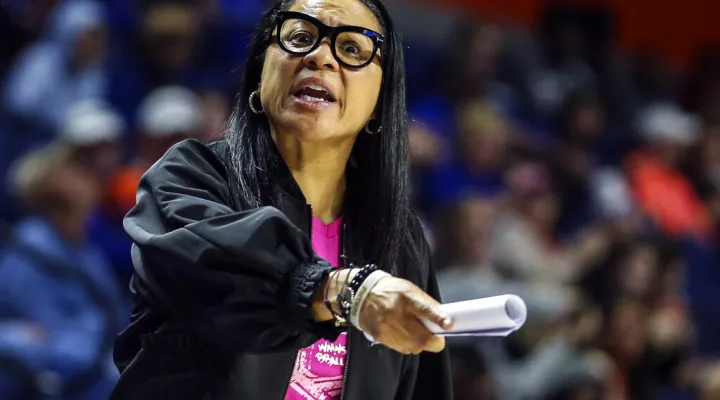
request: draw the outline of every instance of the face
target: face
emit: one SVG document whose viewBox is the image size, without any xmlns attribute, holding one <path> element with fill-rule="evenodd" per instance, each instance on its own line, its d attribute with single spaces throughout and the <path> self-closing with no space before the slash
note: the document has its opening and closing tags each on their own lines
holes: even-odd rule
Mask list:
<svg viewBox="0 0 720 400">
<path fill-rule="evenodd" d="M 371 118 L 378 100 L 382 79 L 382 70 L 379 56 L 365 67 L 357 69 L 341 66 L 332 54 L 328 38 L 324 38 L 321 45 L 305 56 L 292 55 L 280 48 L 273 37 L 272 43 L 267 50 L 259 88 L 261 102 L 269 121 L 274 137 L 292 136 L 301 141 L 314 142 L 331 140 L 335 141 L 353 140 Z M 288 10 L 309 15 L 332 27 L 347 25 L 361 26 L 383 34 L 379 22 L 370 10 L 356 0 L 299 0 Z M 332 101 L 310 101 L 298 91 L 309 86 L 321 86 L 331 92 Z"/>
<path fill-rule="evenodd" d="M 624 262 L 623 267 L 620 272 L 620 285 L 623 292 L 628 295 L 642 299 L 649 295 L 656 278 L 657 270 L 658 254 L 652 247 L 644 246 L 636 249 L 630 253 Z"/>
<path fill-rule="evenodd" d="M 96 176 L 99 182 L 104 182 L 109 178 L 119 166 L 121 162 L 121 154 L 120 143 L 113 141 L 108 141 L 89 146 L 83 146 L 77 149 L 78 153 L 78 161 Z"/>
<path fill-rule="evenodd" d="M 572 129 L 575 134 L 579 136 L 578 139 L 591 140 L 595 139 L 601 132 L 604 123 L 602 111 L 598 106 L 589 104 L 582 107 L 577 110 L 572 121 Z"/>
<path fill-rule="evenodd" d="M 460 243 L 462 250 L 466 253 L 468 260 L 472 260 L 473 263 L 472 267 L 476 267 L 485 260 L 486 249 L 494 221 L 494 216 L 497 210 L 495 203 L 490 200 L 480 199 L 468 199 L 462 206 L 459 214 L 460 220 Z"/>
<path fill-rule="evenodd" d="M 85 30 L 78 35 L 75 44 L 75 62 L 77 66 L 82 67 L 94 64 L 103 57 L 105 48 L 105 40 L 106 36 L 104 27 L 99 26 Z"/>
<path fill-rule="evenodd" d="M 480 128 L 467 133 L 463 139 L 463 147 L 465 151 L 468 163 L 473 167 L 484 171 L 491 170 L 496 170 L 502 167 L 505 159 L 508 144 L 507 135 L 504 127 L 500 126 L 487 126 L 486 129 Z"/>
<path fill-rule="evenodd" d="M 186 6 L 171 4 L 162 4 L 150 8 L 143 17 L 143 45 L 148 58 L 155 68 L 165 71 L 176 71 L 186 66 L 191 60 L 194 54 L 199 22 L 194 8 Z"/>
</svg>

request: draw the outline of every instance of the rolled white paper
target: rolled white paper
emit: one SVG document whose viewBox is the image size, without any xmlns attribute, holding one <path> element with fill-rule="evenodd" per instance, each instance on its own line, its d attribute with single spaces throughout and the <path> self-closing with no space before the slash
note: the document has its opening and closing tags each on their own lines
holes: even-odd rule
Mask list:
<svg viewBox="0 0 720 400">
<path fill-rule="evenodd" d="M 452 330 L 446 331 L 428 320 L 421 320 L 432 333 L 445 336 L 506 336 L 522 327 L 527 317 L 527 309 L 525 303 L 520 297 L 513 295 L 503 295 L 445 304 L 439 307 L 455 321 Z"/>
<path fill-rule="evenodd" d="M 454 336 L 506 336 L 522 327 L 527 317 L 527 309 L 525 303 L 520 297 L 513 295 L 503 295 L 453 303 L 441 304 L 440 309 L 455 321 L 453 328 L 447 331 L 427 320 L 421 319 L 424 325 L 433 333 L 447 337 Z M 365 333 L 367 339 L 374 343 L 372 336 Z"/>
</svg>

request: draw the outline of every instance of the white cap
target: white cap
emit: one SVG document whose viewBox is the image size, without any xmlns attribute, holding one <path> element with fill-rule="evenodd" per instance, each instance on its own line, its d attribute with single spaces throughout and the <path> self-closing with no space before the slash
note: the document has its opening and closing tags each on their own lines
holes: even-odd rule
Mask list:
<svg viewBox="0 0 720 400">
<path fill-rule="evenodd" d="M 641 112 L 638 122 L 638 129 L 647 142 L 654 142 L 664 140 L 676 142 L 680 144 L 689 145 L 694 143 L 698 140 L 700 132 L 700 124 L 696 117 L 683 111 L 672 103 L 661 103 L 649 107 Z"/>
<path fill-rule="evenodd" d="M 156 137 L 168 136 L 176 133 L 193 131 L 199 128 L 202 118 L 199 98 L 190 90 L 179 86 L 171 86 L 157 89 L 150 93 L 142 102 L 139 108 L 138 119 L 140 127 L 145 134 Z"/>
<path fill-rule="evenodd" d="M 59 136 L 61 140 L 74 145 L 90 145 L 118 139 L 125 128 L 125 124 L 121 116 L 109 106 L 101 101 L 97 100 L 88 100 L 75 103 L 70 107 L 65 125 L 61 131 Z"/>
</svg>

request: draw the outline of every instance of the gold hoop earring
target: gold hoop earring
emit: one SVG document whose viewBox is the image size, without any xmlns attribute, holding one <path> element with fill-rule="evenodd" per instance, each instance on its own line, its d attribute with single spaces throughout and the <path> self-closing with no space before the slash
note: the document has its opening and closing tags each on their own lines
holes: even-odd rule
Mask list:
<svg viewBox="0 0 720 400">
<path fill-rule="evenodd" d="M 370 127 L 370 122 L 374 119 L 369 119 L 364 128 L 364 130 L 367 134 L 371 135 L 374 133 Z M 381 132 L 382 128 L 382 126 L 379 126 L 376 132 L 379 133 Z"/>
<path fill-rule="evenodd" d="M 365 126 L 364 129 L 367 134 L 372 135 L 373 133 L 370 128 L 369 125 L 370 121 L 368 121 Z"/>
<path fill-rule="evenodd" d="M 249 101 L 249 107 L 253 113 L 257 114 L 259 115 L 264 113 L 264 110 L 261 108 L 257 109 L 253 103 L 254 98 L 258 98 L 260 101 L 259 97 L 260 97 L 258 89 L 250 94 Z"/>
</svg>

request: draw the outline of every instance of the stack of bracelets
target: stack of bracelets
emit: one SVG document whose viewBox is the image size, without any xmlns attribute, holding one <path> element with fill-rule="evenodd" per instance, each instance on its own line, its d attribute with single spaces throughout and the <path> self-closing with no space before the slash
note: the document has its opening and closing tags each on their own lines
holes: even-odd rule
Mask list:
<svg viewBox="0 0 720 400">
<path fill-rule="evenodd" d="M 339 327 L 348 325 L 348 322 L 359 329 L 358 316 L 363 303 L 370 291 L 377 283 L 381 278 L 391 275 L 381 270 L 374 264 L 368 264 L 358 269 L 359 270 L 350 281 L 350 274 L 347 274 L 342 286 L 336 297 L 339 311 L 336 311 L 328 297 L 328 292 L 331 285 L 332 275 L 330 277 L 325 291 L 324 304 L 332 314 L 335 321 L 335 325 Z M 351 264 L 349 268 L 358 268 Z"/>
</svg>

